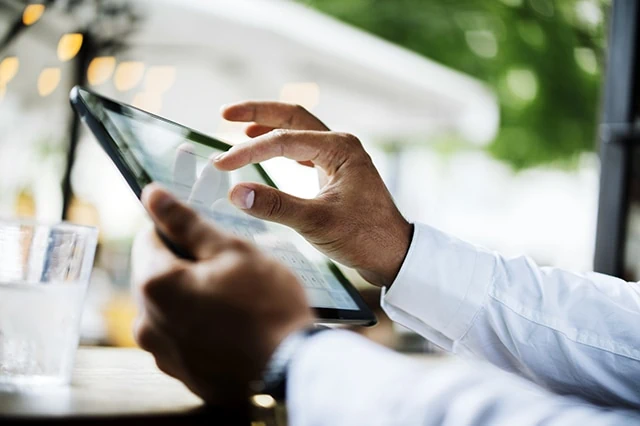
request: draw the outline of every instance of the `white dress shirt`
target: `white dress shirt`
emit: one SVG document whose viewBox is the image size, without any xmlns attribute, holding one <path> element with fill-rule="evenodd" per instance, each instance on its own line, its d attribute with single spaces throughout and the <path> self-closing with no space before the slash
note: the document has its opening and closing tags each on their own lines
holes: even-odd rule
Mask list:
<svg viewBox="0 0 640 426">
<path fill-rule="evenodd" d="M 419 362 L 375 345 L 352 333 L 339 331 L 321 333 L 311 338 L 294 357 L 289 373 L 287 406 L 291 425 L 390 425 L 413 424 L 482 425 L 593 424 L 640 425 L 640 333 L 640 285 L 596 273 L 580 275 L 553 268 L 541 268 L 525 257 L 509 259 L 461 241 L 426 225 L 416 224 L 412 243 L 396 280 L 382 299 L 383 308 L 393 320 L 415 331 L 448 351 L 487 360 L 507 373 L 481 361 L 465 362 L 458 360 Z"/>
</svg>

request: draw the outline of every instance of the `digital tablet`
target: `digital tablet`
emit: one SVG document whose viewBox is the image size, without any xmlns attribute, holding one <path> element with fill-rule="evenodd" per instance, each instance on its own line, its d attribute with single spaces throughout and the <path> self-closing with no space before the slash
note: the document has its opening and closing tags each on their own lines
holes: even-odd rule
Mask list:
<svg viewBox="0 0 640 426">
<path fill-rule="evenodd" d="M 297 275 L 320 322 L 371 325 L 376 323 L 375 315 L 366 305 L 357 291 L 335 265 L 302 237 L 289 227 L 255 218 L 234 207 L 228 200 L 227 193 L 232 186 L 240 182 L 256 182 L 277 187 L 260 164 L 245 166 L 235 171 L 223 172 L 214 167 L 211 158 L 229 149 L 231 145 L 134 107 L 111 100 L 76 85 L 70 95 L 72 105 L 114 163 L 138 198 L 146 184 L 158 182 L 222 229 L 251 241 L 268 254 L 276 257 Z M 180 250 L 167 242 L 174 251 Z"/>
</svg>

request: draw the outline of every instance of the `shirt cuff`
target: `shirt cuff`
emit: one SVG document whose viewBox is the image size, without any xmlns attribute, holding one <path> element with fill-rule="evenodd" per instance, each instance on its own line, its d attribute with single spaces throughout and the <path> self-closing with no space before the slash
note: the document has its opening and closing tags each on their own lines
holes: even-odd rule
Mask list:
<svg viewBox="0 0 640 426">
<path fill-rule="evenodd" d="M 424 413 L 410 409 L 417 405 L 422 408 L 424 393 L 419 388 L 414 392 L 407 392 L 421 382 L 419 378 L 424 365 L 378 345 L 354 333 L 342 330 L 334 330 L 316 334 L 308 339 L 293 358 L 289 368 L 287 382 L 287 397 L 288 425 L 357 425 L 361 424 L 390 425 L 416 423 Z"/>
<path fill-rule="evenodd" d="M 428 339 L 450 351 L 452 343 L 462 338 L 485 303 L 491 285 L 496 264 L 496 256 L 492 253 L 457 239 L 427 225 L 415 224 L 414 234 L 409 251 L 396 279 L 388 291 L 382 289 L 381 304 L 384 310 L 391 319 L 421 334 Z"/>
</svg>

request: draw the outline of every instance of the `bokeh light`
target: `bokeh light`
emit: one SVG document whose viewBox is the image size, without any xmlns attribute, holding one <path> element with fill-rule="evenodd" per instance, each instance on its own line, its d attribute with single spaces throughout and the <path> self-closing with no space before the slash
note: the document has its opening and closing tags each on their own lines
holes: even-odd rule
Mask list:
<svg viewBox="0 0 640 426">
<path fill-rule="evenodd" d="M 19 69 L 19 60 L 16 56 L 11 56 L 3 59 L 0 63 L 0 86 L 4 86 L 12 80 L 16 75 Z"/>
<path fill-rule="evenodd" d="M 509 70 L 506 77 L 507 86 L 512 94 L 523 101 L 531 101 L 536 98 L 538 90 L 538 83 L 537 78 L 533 72 L 529 69 L 525 68 L 520 69 L 516 68 Z"/>
<path fill-rule="evenodd" d="M 574 49 L 574 57 L 579 67 L 587 73 L 593 75 L 597 74 L 598 70 L 598 65 L 596 56 L 594 51 L 589 48 L 580 47 Z"/>
<path fill-rule="evenodd" d="M 143 62 L 131 61 L 125 61 L 127 62 L 122 62 L 117 66 L 114 77 L 114 83 L 117 90 L 122 91 L 127 91 L 132 89 L 138 85 L 142 79 L 145 69 Z"/>
<path fill-rule="evenodd" d="M 40 74 L 38 79 L 37 86 L 38 92 L 40 96 L 45 97 L 53 93 L 58 86 L 60 82 L 61 78 L 61 72 L 60 68 L 56 67 L 50 67 L 42 70 Z"/>
<path fill-rule="evenodd" d="M 172 66 L 150 66 L 145 75 L 144 85 L 145 91 L 160 94 L 162 94 L 169 90 L 174 85 L 176 78 L 176 68 Z"/>
<path fill-rule="evenodd" d="M 106 56 L 104 57 L 95 57 L 90 63 L 87 70 L 87 80 L 89 84 L 94 85 L 102 84 L 110 79 L 114 72 L 116 61 L 114 57 L 110 56 Z"/>
<path fill-rule="evenodd" d="M 41 17 L 45 10 L 45 6 L 42 4 L 31 4 L 26 6 L 23 12 L 22 21 L 25 26 L 29 26 L 35 24 Z"/>
<path fill-rule="evenodd" d="M 319 102 L 320 91 L 319 84 L 312 82 L 302 82 L 300 83 L 288 83 L 283 86 L 280 93 L 280 101 L 300 105 L 309 110 L 311 110 L 317 106 Z"/>
<path fill-rule="evenodd" d="M 498 46 L 496 38 L 493 32 L 484 30 L 480 30 L 476 31 L 465 31 L 465 39 L 470 49 L 478 56 L 486 58 L 494 58 L 498 52 Z"/>
<path fill-rule="evenodd" d="M 63 62 L 73 59 L 77 55 L 81 48 L 83 43 L 84 38 L 82 34 L 78 33 L 71 33 L 65 34 L 60 38 L 58 45 L 57 52 L 58 59 Z"/>
<path fill-rule="evenodd" d="M 149 91 L 143 91 L 135 95 L 132 101 L 132 105 L 139 108 L 152 113 L 156 114 L 160 112 L 162 108 L 162 94 Z"/>
</svg>

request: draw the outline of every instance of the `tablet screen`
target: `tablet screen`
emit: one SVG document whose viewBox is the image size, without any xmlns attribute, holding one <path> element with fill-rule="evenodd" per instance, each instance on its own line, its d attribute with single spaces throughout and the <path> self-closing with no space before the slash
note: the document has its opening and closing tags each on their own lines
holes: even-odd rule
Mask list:
<svg viewBox="0 0 640 426">
<path fill-rule="evenodd" d="M 126 166 L 140 189 L 152 181 L 159 183 L 223 229 L 252 242 L 268 254 L 274 256 L 291 269 L 298 277 L 305 289 L 311 307 L 351 311 L 356 311 L 363 308 L 361 299 L 331 262 L 296 232 L 285 226 L 251 217 L 230 203 L 227 195 L 230 188 L 238 182 L 255 182 L 275 186 L 261 166 L 251 165 L 229 172 L 223 172 L 214 167 L 211 159 L 228 149 L 229 145 L 176 124 L 131 107 L 104 99 L 83 90 L 79 94 L 92 115 L 97 118 L 112 139 L 110 157 L 117 155 Z"/>
</svg>

